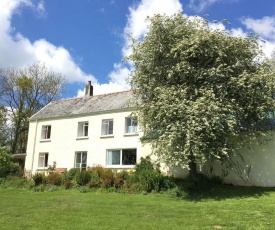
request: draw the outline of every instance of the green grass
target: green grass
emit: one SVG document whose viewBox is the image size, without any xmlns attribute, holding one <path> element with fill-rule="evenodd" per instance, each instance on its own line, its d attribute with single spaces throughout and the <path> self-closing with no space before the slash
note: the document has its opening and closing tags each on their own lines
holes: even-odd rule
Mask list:
<svg viewBox="0 0 275 230">
<path fill-rule="evenodd" d="M 4 189 L 0 189 L 0 229 L 97 229 L 120 229 L 147 229 L 169 230 L 180 229 L 275 229 L 275 189 L 251 188 L 244 188 L 229 186 L 222 186 L 214 189 L 210 192 L 202 196 L 188 199 L 172 198 L 167 194 L 147 194 L 149 195 L 94 192 L 82 193 L 76 190 L 62 190 L 55 192 L 35 192 L 26 190 Z"/>
</svg>

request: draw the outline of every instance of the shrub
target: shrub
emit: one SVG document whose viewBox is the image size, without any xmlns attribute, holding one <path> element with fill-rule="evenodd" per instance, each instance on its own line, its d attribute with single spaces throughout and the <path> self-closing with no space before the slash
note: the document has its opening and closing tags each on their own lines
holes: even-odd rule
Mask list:
<svg viewBox="0 0 275 230">
<path fill-rule="evenodd" d="M 100 177 L 101 181 L 101 187 L 106 188 L 110 187 L 114 185 L 114 174 L 112 170 L 110 169 L 104 169 L 101 173 Z"/>
<path fill-rule="evenodd" d="M 34 180 L 35 186 L 37 186 L 42 184 L 46 184 L 46 177 L 44 173 L 41 173 L 37 172 L 32 176 L 33 182 Z"/>
<path fill-rule="evenodd" d="M 0 177 L 6 177 L 8 175 L 13 174 L 17 174 L 19 171 L 19 166 L 12 161 L 12 156 L 7 153 L 6 148 L 7 147 L 0 147 Z"/>
<path fill-rule="evenodd" d="M 91 178 L 88 184 L 89 188 L 97 188 L 101 186 L 101 180 L 97 172 L 95 171 L 91 171 L 90 174 Z"/>
<path fill-rule="evenodd" d="M 61 182 L 65 189 L 69 189 L 70 188 L 72 183 L 71 182 L 69 178 L 68 172 L 66 172 L 62 174 L 61 178 Z"/>
<path fill-rule="evenodd" d="M 77 171 L 76 178 L 75 176 L 76 182 L 77 184 L 82 186 L 87 185 L 91 178 L 91 176 L 90 172 L 86 171 L 87 170 L 83 170 L 78 172 Z"/>
<path fill-rule="evenodd" d="M 53 172 L 51 172 L 48 177 L 48 180 L 50 184 L 55 185 L 59 185 L 57 186 L 61 185 L 62 180 L 62 176 L 60 174 Z"/>
<path fill-rule="evenodd" d="M 135 171 L 127 180 L 128 183 L 138 183 L 142 185 L 142 189 L 148 192 L 154 191 L 159 192 L 162 188 L 163 182 L 164 178 L 159 169 L 159 165 L 154 165 L 151 161 L 149 157 L 145 157 L 147 158 L 141 158 L 141 159 L 140 163 L 136 164 L 135 168 L 137 169 Z"/>
<path fill-rule="evenodd" d="M 68 172 L 68 174 L 67 175 L 69 180 L 71 180 L 75 179 L 76 174 L 81 170 L 77 168 L 71 168 Z"/>
</svg>

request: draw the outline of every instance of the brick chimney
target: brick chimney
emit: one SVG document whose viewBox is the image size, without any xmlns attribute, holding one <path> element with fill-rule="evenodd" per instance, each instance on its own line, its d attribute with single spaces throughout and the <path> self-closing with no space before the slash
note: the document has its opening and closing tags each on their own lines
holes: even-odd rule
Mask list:
<svg viewBox="0 0 275 230">
<path fill-rule="evenodd" d="M 93 96 L 93 86 L 91 85 L 91 81 L 88 81 L 88 83 L 85 88 L 85 96 Z"/>
</svg>

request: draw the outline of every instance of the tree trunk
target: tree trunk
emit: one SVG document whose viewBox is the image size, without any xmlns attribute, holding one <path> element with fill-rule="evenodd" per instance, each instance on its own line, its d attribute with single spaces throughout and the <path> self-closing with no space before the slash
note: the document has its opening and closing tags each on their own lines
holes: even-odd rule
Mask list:
<svg viewBox="0 0 275 230">
<path fill-rule="evenodd" d="M 192 178 L 196 178 L 197 176 L 197 167 L 194 156 L 192 154 L 189 158 L 189 164 L 188 162 L 189 168 L 189 174 Z"/>
</svg>

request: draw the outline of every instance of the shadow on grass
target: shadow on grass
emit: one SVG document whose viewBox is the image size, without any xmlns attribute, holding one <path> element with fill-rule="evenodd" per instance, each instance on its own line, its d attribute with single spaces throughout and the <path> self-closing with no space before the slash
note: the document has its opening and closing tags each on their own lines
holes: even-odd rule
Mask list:
<svg viewBox="0 0 275 230">
<path fill-rule="evenodd" d="M 230 198 L 240 198 L 255 197 L 268 196 L 271 192 L 275 192 L 275 188 L 253 187 L 235 186 L 231 185 L 223 184 L 221 180 L 217 178 L 214 179 L 210 179 L 204 176 L 200 176 L 196 180 L 189 178 L 182 180 L 176 181 L 177 187 L 174 191 L 174 195 L 178 197 L 183 197 L 181 198 L 194 201 L 198 201 L 207 199 L 222 200 Z"/>
</svg>

